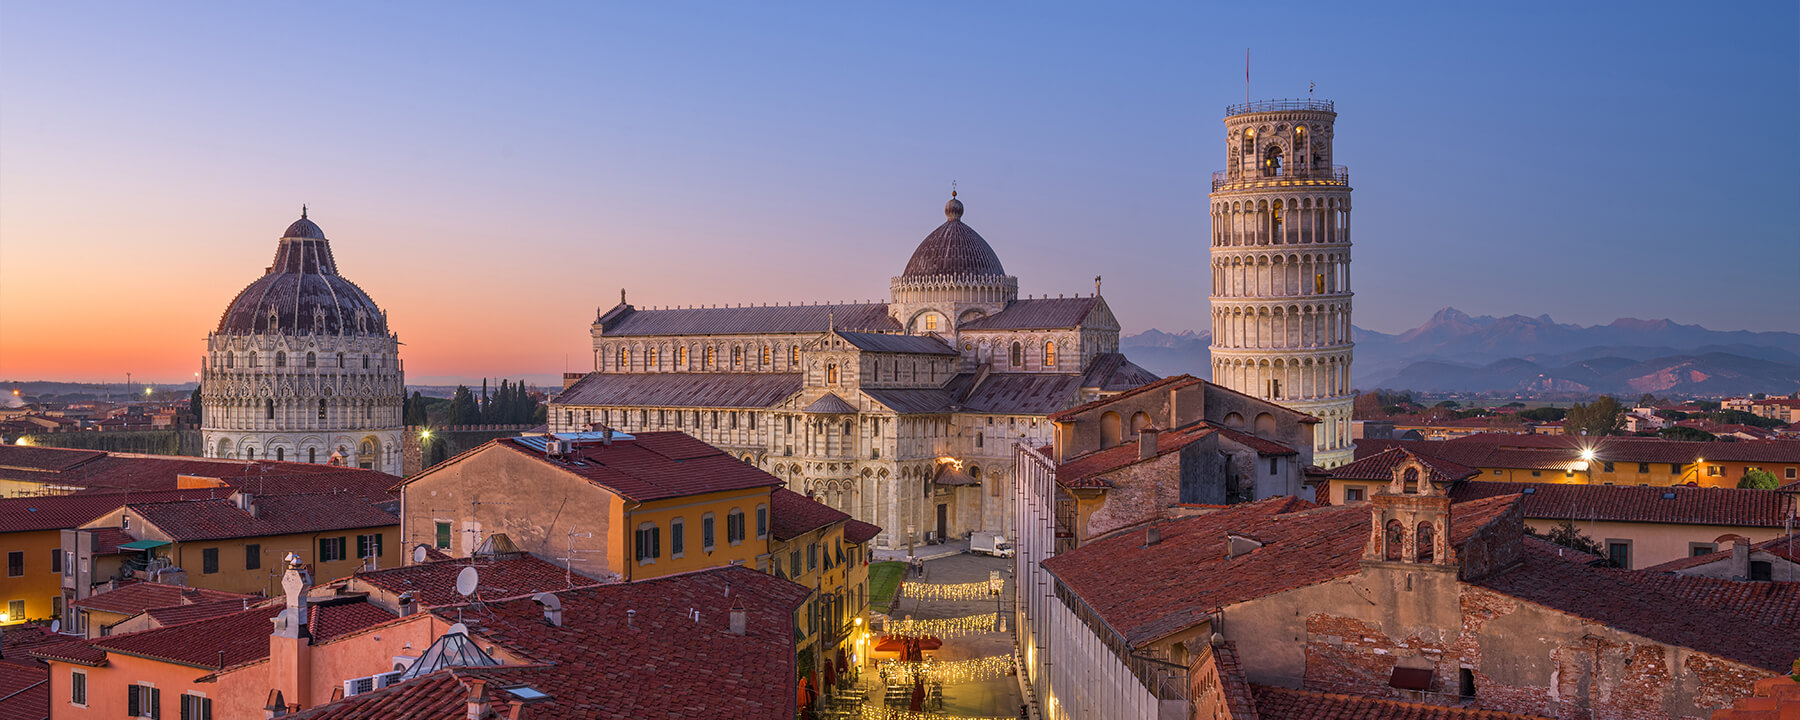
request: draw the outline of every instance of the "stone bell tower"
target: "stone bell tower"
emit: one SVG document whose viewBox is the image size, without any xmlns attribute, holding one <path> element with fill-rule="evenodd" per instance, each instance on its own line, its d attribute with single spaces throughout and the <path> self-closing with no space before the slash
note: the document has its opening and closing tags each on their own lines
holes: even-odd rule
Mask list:
<svg viewBox="0 0 1800 720">
<path fill-rule="evenodd" d="M 1351 387 L 1350 196 L 1347 168 L 1332 164 L 1335 114 L 1333 102 L 1307 99 L 1251 102 L 1226 108 L 1226 169 L 1213 174 L 1211 189 L 1211 260 L 1212 382 L 1313 415 L 1322 421 L 1315 427 L 1314 462 L 1327 469 L 1352 461 L 1351 414 L 1354 400 Z"/>
<path fill-rule="evenodd" d="M 1450 541 L 1450 498 L 1431 482 L 1429 468 L 1408 452 L 1408 457 L 1394 466 L 1392 481 L 1371 498 L 1371 535 L 1363 557 L 1364 562 L 1392 562 L 1453 567 L 1458 563 Z"/>
</svg>

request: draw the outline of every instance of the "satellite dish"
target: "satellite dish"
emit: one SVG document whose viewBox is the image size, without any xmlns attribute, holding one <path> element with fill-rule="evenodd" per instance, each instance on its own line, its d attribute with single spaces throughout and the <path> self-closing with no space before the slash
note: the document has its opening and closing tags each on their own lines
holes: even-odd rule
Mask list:
<svg viewBox="0 0 1800 720">
<path fill-rule="evenodd" d="M 459 594 L 465 597 L 472 595 L 477 588 L 479 580 L 478 572 L 473 566 L 465 567 L 458 573 L 456 584 L 456 589 Z"/>
<path fill-rule="evenodd" d="M 50 628 L 53 633 L 60 632 L 61 628 L 61 624 L 60 619 L 56 620 L 53 620 Z"/>
<path fill-rule="evenodd" d="M 462 635 L 467 636 L 468 630 L 466 626 L 463 623 L 459 622 L 450 626 L 446 631 L 445 635 Z"/>
<path fill-rule="evenodd" d="M 427 548 L 422 544 L 416 546 L 412 554 L 412 559 L 415 564 L 425 562 L 428 556 Z"/>
</svg>

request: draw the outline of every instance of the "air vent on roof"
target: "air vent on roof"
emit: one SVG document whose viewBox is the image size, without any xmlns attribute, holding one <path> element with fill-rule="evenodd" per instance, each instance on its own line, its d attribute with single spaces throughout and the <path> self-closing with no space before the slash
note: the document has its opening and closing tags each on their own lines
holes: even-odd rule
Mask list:
<svg viewBox="0 0 1800 720">
<path fill-rule="evenodd" d="M 1522 494 L 1535 494 L 1536 488 L 1531 487 L 1527 487 L 1522 490 Z"/>
</svg>

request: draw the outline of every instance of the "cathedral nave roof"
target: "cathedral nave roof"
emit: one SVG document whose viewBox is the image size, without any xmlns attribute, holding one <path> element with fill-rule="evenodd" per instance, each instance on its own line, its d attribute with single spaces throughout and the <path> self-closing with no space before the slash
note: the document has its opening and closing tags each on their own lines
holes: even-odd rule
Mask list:
<svg viewBox="0 0 1800 720">
<path fill-rule="evenodd" d="M 822 333 L 833 327 L 844 331 L 897 332 L 903 328 L 888 314 L 889 306 L 884 303 L 846 303 L 813 305 L 783 305 L 645 310 L 626 305 L 613 308 L 602 316 L 603 335 L 609 337 L 703 335 Z"/>
</svg>

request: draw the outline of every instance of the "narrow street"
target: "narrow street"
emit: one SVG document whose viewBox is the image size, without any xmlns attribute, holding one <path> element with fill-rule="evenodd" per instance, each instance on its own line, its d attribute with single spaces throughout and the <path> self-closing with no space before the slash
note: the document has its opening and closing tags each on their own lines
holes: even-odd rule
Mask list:
<svg viewBox="0 0 1800 720">
<path fill-rule="evenodd" d="M 891 615 L 892 620 L 941 620 L 993 614 L 1000 607 L 992 595 L 974 599 L 933 599 L 919 597 L 905 589 L 919 584 L 944 585 L 988 582 L 991 572 L 998 571 L 1006 584 L 1000 597 L 1011 591 L 1011 560 L 971 554 L 959 554 L 925 561 L 925 578 L 906 576 L 900 598 Z M 1001 674 L 997 677 L 968 680 L 948 679 L 943 685 L 943 704 L 941 708 L 929 703 L 923 711 L 927 715 L 1012 718 L 1017 716 L 1022 702 L 1016 676 Z M 942 647 L 925 653 L 940 663 L 993 657 L 999 662 L 1011 658 L 1013 618 L 1008 615 L 1004 619 L 1007 632 L 991 631 L 947 636 L 942 639 Z M 878 673 L 869 671 L 863 675 L 868 687 L 869 704 L 881 705 L 886 692 Z M 905 711 L 905 704 L 886 708 Z"/>
</svg>

